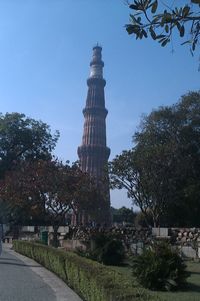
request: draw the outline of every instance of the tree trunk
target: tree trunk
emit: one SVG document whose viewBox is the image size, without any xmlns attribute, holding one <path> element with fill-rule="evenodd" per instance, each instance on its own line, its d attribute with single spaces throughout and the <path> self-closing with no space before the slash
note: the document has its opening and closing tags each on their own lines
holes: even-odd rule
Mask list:
<svg viewBox="0 0 200 301">
<path fill-rule="evenodd" d="M 59 246 L 59 242 L 57 237 L 58 235 L 58 230 L 59 226 L 57 225 L 53 225 L 53 237 L 52 246 L 56 248 Z"/>
</svg>

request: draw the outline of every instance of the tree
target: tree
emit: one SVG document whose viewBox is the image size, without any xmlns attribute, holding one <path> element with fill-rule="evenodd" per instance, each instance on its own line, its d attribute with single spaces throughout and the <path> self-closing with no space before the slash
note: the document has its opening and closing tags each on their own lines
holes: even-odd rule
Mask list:
<svg viewBox="0 0 200 301">
<path fill-rule="evenodd" d="M 1 190 L 1 194 L 2 198 L 8 200 L 12 204 L 28 210 L 32 215 L 36 210 L 36 214 L 41 213 L 43 211 L 54 217 L 55 222 L 60 219 L 60 216 L 64 217 L 65 210 L 67 210 L 70 203 L 68 201 L 70 192 L 73 191 L 73 182 L 69 183 L 71 174 L 71 169 L 68 164 L 64 165 L 57 161 L 50 161 L 38 160 L 33 162 L 28 161 L 22 162 L 18 169 L 7 173 Z M 62 202 L 59 208 L 59 201 L 62 195 Z"/>
<path fill-rule="evenodd" d="M 14 168 L 23 160 L 50 159 L 52 150 L 54 149 L 59 136 L 58 131 L 52 136 L 49 126 L 41 121 L 37 121 L 33 119 L 27 117 L 23 114 L 15 113 L 6 113 L 5 115 L 1 114 L 0 117 L 0 180 L 4 177 L 5 172 Z"/>
<path fill-rule="evenodd" d="M 152 170 L 150 179 L 155 178 L 154 190 L 158 192 L 164 190 L 163 195 L 166 194 L 165 203 L 165 209 L 164 214 L 166 219 L 166 223 L 181 225 L 198 225 L 198 216 L 200 212 L 199 199 L 199 181 L 200 175 L 199 171 L 200 163 L 199 153 L 200 149 L 200 92 L 192 92 L 182 97 L 180 102 L 170 107 L 161 107 L 142 120 L 140 131 L 135 134 L 134 140 L 137 145 L 137 149 L 142 160 L 149 168 L 150 172 Z M 148 154 L 146 161 L 144 155 L 145 151 Z"/>
<path fill-rule="evenodd" d="M 130 14 L 130 23 L 126 25 L 126 29 L 129 34 L 134 34 L 137 39 L 148 38 L 149 36 L 154 40 L 159 42 L 163 47 L 167 45 L 172 39 L 173 33 L 176 28 L 180 37 L 183 38 L 186 36 L 186 40 L 181 44 L 190 44 L 191 53 L 194 52 L 199 42 L 200 34 L 200 0 L 190 0 L 185 1 L 185 4 L 179 4 L 176 7 L 176 1 L 172 1 L 172 4 L 165 3 L 164 1 L 152 0 L 134 0 L 133 4 L 129 4 L 129 8 L 133 11 L 133 14 Z"/>
<path fill-rule="evenodd" d="M 95 221 L 95 223 L 100 224 L 102 223 L 102 212 L 106 210 L 106 214 L 108 210 L 109 211 L 107 199 L 107 182 L 103 179 L 97 181 L 96 178 L 86 173 L 81 171 L 76 164 L 77 180 L 78 178 L 77 187 L 78 189 L 76 190 L 73 202 L 73 212 L 76 216 L 76 220 L 78 221 L 78 224 L 86 223 L 90 221 Z M 79 217 L 83 217 L 84 221 L 80 220 Z M 108 225 L 110 222 L 109 216 L 107 222 Z"/>
<path fill-rule="evenodd" d="M 90 176 L 82 172 L 76 163 L 70 166 L 68 162 L 65 164 L 56 160 L 46 161 L 48 160 L 27 161 L 27 160 L 21 163 L 20 168 L 8 172 L 1 184 L 0 196 L 9 205 L 13 212 L 21 212 L 25 214 L 14 217 L 17 223 L 22 223 L 30 221 L 31 216 L 33 221 L 38 221 L 38 217 L 40 217 L 40 223 L 45 224 L 52 224 L 54 231 L 54 242 L 56 245 L 57 237 L 57 232 L 60 225 L 64 225 L 66 220 L 66 214 L 71 211 L 80 211 L 86 209 L 88 213 L 92 212 L 97 205 L 94 198 L 97 196 L 96 187 Z"/>
<path fill-rule="evenodd" d="M 4 224 L 8 223 L 11 219 L 11 209 L 8 203 L 6 202 L 0 201 L 0 224 Z"/>
<path fill-rule="evenodd" d="M 59 136 L 59 133 L 57 132 L 53 135 L 51 134 L 50 127 L 46 124 L 40 121 L 35 120 L 27 117 L 23 114 L 15 113 L 7 113 L 4 115 L 0 113 L 0 180 L 3 180 L 6 172 L 12 170 L 16 170 L 21 163 L 26 160 L 35 160 L 44 159 L 48 160 L 52 157 L 51 153 L 55 146 Z M 9 220 L 15 220 L 19 219 L 26 221 L 26 213 L 22 214 L 23 211 L 21 209 L 20 212 L 15 207 L 15 211 L 6 203 L 0 198 L 0 208 L 2 219 L 6 222 Z"/>
<path fill-rule="evenodd" d="M 200 159 L 199 155 L 200 151 L 200 92 L 191 92 L 181 98 L 180 102 L 170 107 L 161 107 L 142 119 L 139 130 L 134 134 L 133 139 L 135 145 L 133 149 L 125 152 L 115 158 L 111 164 L 111 177 L 114 187 L 127 189 L 129 198 L 130 196 L 134 203 L 139 206 L 144 215 L 151 214 L 155 225 L 165 224 L 166 225 L 189 226 L 198 224 L 200 209 L 199 199 L 200 191 Z"/>
<path fill-rule="evenodd" d="M 139 152 L 137 152 L 136 148 L 131 149 L 133 150 L 125 151 L 116 157 L 110 164 L 110 175 L 111 187 L 121 189 L 123 188 L 127 190 L 127 196 L 132 199 L 133 204 L 139 207 L 145 218 L 146 224 L 149 225 L 152 225 L 148 222 L 152 220 L 148 216 L 152 216 L 153 224 L 154 226 L 158 226 L 160 222 L 160 218 L 164 212 L 166 203 L 165 200 L 168 197 L 163 192 L 163 184 L 159 188 L 159 183 L 161 179 L 156 173 L 152 174 L 152 166 L 144 164 L 149 162 L 148 153 L 149 152 L 145 152 L 147 158 L 144 158 L 144 154 L 141 159 Z"/>
<path fill-rule="evenodd" d="M 131 210 L 132 209 L 127 208 L 124 206 L 118 209 L 112 208 L 113 222 L 123 223 L 121 222 L 132 223 L 133 225 L 134 221 L 135 217 L 136 217 L 136 213 Z"/>
</svg>

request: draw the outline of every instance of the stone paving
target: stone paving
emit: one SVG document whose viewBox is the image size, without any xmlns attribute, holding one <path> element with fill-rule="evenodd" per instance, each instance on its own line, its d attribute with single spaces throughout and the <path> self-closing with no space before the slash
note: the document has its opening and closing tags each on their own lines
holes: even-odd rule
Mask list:
<svg viewBox="0 0 200 301">
<path fill-rule="evenodd" d="M 64 282 L 52 273 L 44 268 L 40 265 L 34 261 L 28 258 L 17 253 L 11 249 L 11 245 L 5 244 L 3 246 L 3 251 L 0 257 L 0 301 L 68 301 L 82 301 Z"/>
</svg>

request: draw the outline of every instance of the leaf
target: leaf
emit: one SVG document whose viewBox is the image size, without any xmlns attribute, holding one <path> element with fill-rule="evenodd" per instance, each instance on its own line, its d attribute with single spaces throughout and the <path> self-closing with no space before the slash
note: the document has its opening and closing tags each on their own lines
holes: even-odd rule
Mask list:
<svg viewBox="0 0 200 301">
<path fill-rule="evenodd" d="M 183 37 L 185 33 L 185 29 L 183 24 L 182 26 L 178 21 L 176 24 L 176 25 L 179 31 L 180 35 L 180 37 Z"/>
<path fill-rule="evenodd" d="M 181 7 L 180 6 L 179 12 L 179 16 L 183 15 L 182 14 L 182 12 L 183 8 Z"/>
<path fill-rule="evenodd" d="M 191 0 L 191 2 L 196 4 L 200 4 L 200 0 Z"/>
<path fill-rule="evenodd" d="M 164 16 L 165 16 L 165 22 L 170 22 L 172 18 L 171 14 L 167 12 L 166 12 Z"/>
<path fill-rule="evenodd" d="M 181 24 L 177 21 L 176 25 L 180 33 L 181 29 Z"/>
<path fill-rule="evenodd" d="M 152 21 L 154 23 L 158 22 L 162 17 L 164 15 L 160 14 L 159 15 L 155 15 Z"/>
<path fill-rule="evenodd" d="M 175 14 L 178 15 L 179 15 L 179 11 L 177 7 L 175 7 Z"/>
<path fill-rule="evenodd" d="M 161 25 L 162 28 L 165 24 L 170 22 L 172 18 L 171 14 L 166 11 L 165 11 L 162 17 L 160 25 Z"/>
<path fill-rule="evenodd" d="M 129 5 L 129 8 L 134 10 L 138 11 L 142 10 L 142 7 L 140 3 L 136 1 L 135 0 L 135 4 L 133 4 Z"/>
<path fill-rule="evenodd" d="M 134 34 L 132 33 L 137 34 L 139 32 L 140 28 L 138 25 L 132 25 L 128 24 L 127 26 L 126 24 L 126 29 L 129 35 L 130 34 Z"/>
<path fill-rule="evenodd" d="M 132 18 L 133 23 L 136 23 L 137 22 L 135 16 L 131 14 L 130 15 L 131 20 Z"/>
<path fill-rule="evenodd" d="M 180 37 L 183 37 L 185 33 L 185 29 L 183 25 L 182 25 L 180 29 Z"/>
<path fill-rule="evenodd" d="M 155 38 L 157 39 L 161 39 L 165 37 L 165 35 L 159 35 Z"/>
<path fill-rule="evenodd" d="M 161 43 L 166 40 L 166 35 L 165 37 L 160 39 L 158 42 Z"/>
<path fill-rule="evenodd" d="M 144 34 L 143 35 L 143 31 L 142 29 L 139 33 L 139 38 L 142 39 Z"/>
<path fill-rule="evenodd" d="M 152 25 L 149 29 L 149 31 L 153 40 L 156 40 L 157 37 L 155 32 L 152 27 Z"/>
<path fill-rule="evenodd" d="M 138 10 L 138 6 L 133 4 L 132 4 L 130 5 L 129 6 L 130 9 Z"/>
<path fill-rule="evenodd" d="M 189 14 L 190 8 L 190 7 L 186 5 L 183 9 L 183 13 L 182 11 L 183 17 L 185 17 Z"/>
<path fill-rule="evenodd" d="M 156 11 L 158 6 L 158 1 L 157 0 L 155 1 L 154 2 L 152 5 L 151 13 L 152 11 L 153 15 Z"/>
<path fill-rule="evenodd" d="M 145 38 L 147 38 L 148 37 L 147 32 L 143 29 L 142 31 Z"/>
<path fill-rule="evenodd" d="M 162 47 L 166 46 L 166 45 L 169 41 L 169 39 L 165 39 L 161 44 Z"/>
<path fill-rule="evenodd" d="M 170 32 L 169 31 L 169 26 L 170 25 L 166 24 L 165 29 L 166 33 Z"/>
</svg>

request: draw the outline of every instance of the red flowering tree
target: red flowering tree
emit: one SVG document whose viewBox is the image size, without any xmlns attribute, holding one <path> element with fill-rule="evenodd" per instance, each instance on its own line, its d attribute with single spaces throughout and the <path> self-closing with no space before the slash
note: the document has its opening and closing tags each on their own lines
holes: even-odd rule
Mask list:
<svg viewBox="0 0 200 301">
<path fill-rule="evenodd" d="M 80 170 L 77 164 L 69 165 L 69 163 L 64 164 L 58 161 L 59 160 L 49 161 L 37 160 L 39 161 L 31 162 L 27 161 L 23 162 L 17 170 L 8 172 L 1 184 L 0 193 L 0 197 L 5 200 L 12 207 L 13 212 L 18 211 L 25 212 L 25 215 L 37 220 L 39 215 L 45 222 L 50 221 L 54 230 L 54 241 L 56 241 L 58 226 L 65 224 L 66 215 L 70 210 L 76 212 L 82 210 L 92 211 L 96 207 L 95 199 L 97 196 L 97 189 L 95 183 L 89 176 Z"/>
</svg>

